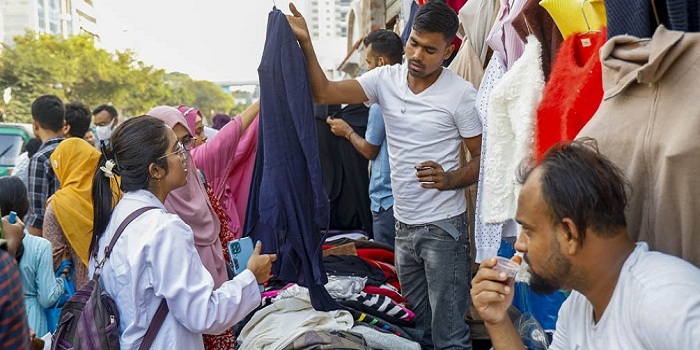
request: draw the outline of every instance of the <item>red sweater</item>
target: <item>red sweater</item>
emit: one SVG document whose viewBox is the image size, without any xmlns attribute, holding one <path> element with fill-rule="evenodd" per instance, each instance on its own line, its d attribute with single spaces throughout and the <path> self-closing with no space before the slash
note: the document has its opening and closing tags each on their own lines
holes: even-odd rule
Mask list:
<svg viewBox="0 0 700 350">
<path fill-rule="evenodd" d="M 537 160 L 541 160 L 544 153 L 553 145 L 560 141 L 567 140 L 573 140 L 598 109 L 603 97 L 602 74 L 601 63 L 598 53 L 601 46 L 605 43 L 607 32 L 603 31 L 590 34 L 577 34 L 564 41 L 560 47 L 551 71 L 550 78 L 545 87 L 542 99 L 537 111 L 537 119 L 535 129 L 535 145 Z"/>
</svg>

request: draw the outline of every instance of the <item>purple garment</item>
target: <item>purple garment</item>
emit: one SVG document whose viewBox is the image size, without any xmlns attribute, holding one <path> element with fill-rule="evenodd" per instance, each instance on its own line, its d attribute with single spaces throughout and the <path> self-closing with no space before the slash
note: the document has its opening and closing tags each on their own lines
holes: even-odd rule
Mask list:
<svg viewBox="0 0 700 350">
<path fill-rule="evenodd" d="M 231 117 L 225 114 L 218 114 L 213 117 L 213 125 L 212 127 L 217 130 L 221 130 L 225 125 L 231 121 Z"/>
</svg>

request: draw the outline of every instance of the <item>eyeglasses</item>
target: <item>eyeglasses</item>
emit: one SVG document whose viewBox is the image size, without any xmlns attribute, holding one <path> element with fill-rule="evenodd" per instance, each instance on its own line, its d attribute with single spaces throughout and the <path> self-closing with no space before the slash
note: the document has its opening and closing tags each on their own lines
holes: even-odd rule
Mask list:
<svg viewBox="0 0 700 350">
<path fill-rule="evenodd" d="M 181 140 L 181 142 L 183 145 L 185 150 L 190 151 L 194 148 L 195 143 L 197 139 L 196 137 L 187 136 Z"/>
<path fill-rule="evenodd" d="M 165 158 L 169 156 L 179 154 L 177 155 L 184 156 L 185 151 L 187 151 L 185 147 L 181 141 L 176 141 L 175 147 L 176 149 L 175 151 L 168 153 L 156 159 L 159 160 Z"/>
</svg>

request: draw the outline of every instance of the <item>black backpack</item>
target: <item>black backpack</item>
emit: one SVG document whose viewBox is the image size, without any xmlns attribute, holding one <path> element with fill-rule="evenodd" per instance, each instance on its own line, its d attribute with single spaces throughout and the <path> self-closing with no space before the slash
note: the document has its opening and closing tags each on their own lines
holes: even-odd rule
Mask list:
<svg viewBox="0 0 700 350">
<path fill-rule="evenodd" d="M 67 300 L 61 312 L 57 328 L 52 337 L 52 350 L 58 350 L 103 349 L 116 350 L 120 349 L 119 336 L 119 319 L 118 310 L 114 301 L 102 288 L 99 282 L 99 270 L 109 257 L 116 242 L 128 224 L 143 213 L 156 207 L 145 207 L 137 210 L 129 215 L 118 227 L 109 245 L 105 248 L 104 257 L 98 264 L 92 279 Z M 154 340 L 169 310 L 166 301 L 163 299 L 156 312 L 139 349 L 149 349 Z"/>
</svg>

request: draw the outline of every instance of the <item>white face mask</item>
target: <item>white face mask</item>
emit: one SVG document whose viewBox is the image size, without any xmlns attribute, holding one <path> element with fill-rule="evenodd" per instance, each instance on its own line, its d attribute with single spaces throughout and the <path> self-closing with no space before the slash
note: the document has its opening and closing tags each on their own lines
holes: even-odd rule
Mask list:
<svg viewBox="0 0 700 350">
<path fill-rule="evenodd" d="M 95 129 L 96 133 L 100 140 L 107 140 L 111 137 L 113 129 L 114 119 L 113 119 L 111 123 L 107 125 L 101 126 L 96 126 Z"/>
</svg>

